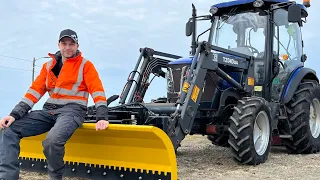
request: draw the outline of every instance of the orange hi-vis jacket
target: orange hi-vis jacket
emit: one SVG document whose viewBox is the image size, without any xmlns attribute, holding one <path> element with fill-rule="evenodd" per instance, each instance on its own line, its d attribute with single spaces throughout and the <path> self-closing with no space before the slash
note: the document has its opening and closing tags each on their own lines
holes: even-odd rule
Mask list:
<svg viewBox="0 0 320 180">
<path fill-rule="evenodd" d="M 62 65 L 60 52 L 59 51 L 55 54 L 48 53 L 52 60 L 43 64 L 41 71 L 21 101 L 29 106 L 28 108 L 20 108 L 24 105 L 16 106 L 12 113 L 17 120 L 22 114 L 15 112 L 18 110 L 23 110 L 23 113 L 30 110 L 42 97 L 47 91 L 50 96 L 46 103 L 57 105 L 65 105 L 69 103 L 76 103 L 86 108 L 88 103 L 88 96 L 91 95 L 95 104 L 96 108 L 103 107 L 105 110 L 107 106 L 107 100 L 103 86 L 98 74 L 92 62 L 83 57 L 81 52 L 78 51 L 75 57 L 69 58 Z M 100 110 L 96 112 L 103 112 L 103 116 L 97 114 L 97 120 L 103 119 L 107 120 L 106 113 Z M 60 70 L 60 66 L 62 66 Z"/>
</svg>

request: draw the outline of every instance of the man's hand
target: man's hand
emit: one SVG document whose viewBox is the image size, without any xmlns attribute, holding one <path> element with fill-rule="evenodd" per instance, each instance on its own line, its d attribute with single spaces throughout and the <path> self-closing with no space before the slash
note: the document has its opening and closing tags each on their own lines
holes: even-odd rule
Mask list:
<svg viewBox="0 0 320 180">
<path fill-rule="evenodd" d="M 10 126 L 15 120 L 15 118 L 11 116 L 7 116 L 5 117 L 0 120 L 0 129 L 2 129 Z"/>
<path fill-rule="evenodd" d="M 109 124 L 110 123 L 106 120 L 99 120 L 96 124 L 96 130 L 103 130 L 107 128 Z"/>
</svg>

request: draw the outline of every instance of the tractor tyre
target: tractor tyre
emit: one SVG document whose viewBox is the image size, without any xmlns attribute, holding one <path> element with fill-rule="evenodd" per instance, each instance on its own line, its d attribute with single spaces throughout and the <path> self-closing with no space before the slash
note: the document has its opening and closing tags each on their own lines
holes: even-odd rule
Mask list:
<svg viewBox="0 0 320 180">
<path fill-rule="evenodd" d="M 295 153 L 306 154 L 315 153 L 319 152 L 320 148 L 320 87 L 316 81 L 308 80 L 303 80 L 299 85 L 295 92 L 293 97 L 287 105 L 288 120 L 292 138 L 288 139 L 283 139 L 283 142 L 287 149 L 291 153 Z"/>
<path fill-rule="evenodd" d="M 257 165 L 265 162 L 268 158 L 270 150 L 272 136 L 271 117 L 271 110 L 266 103 L 268 103 L 265 99 L 258 97 L 246 97 L 241 100 L 238 100 L 237 104 L 234 108 L 234 112 L 230 118 L 229 137 L 228 143 L 230 144 L 231 149 L 234 159 L 238 162 L 242 164 L 251 165 Z"/>
</svg>

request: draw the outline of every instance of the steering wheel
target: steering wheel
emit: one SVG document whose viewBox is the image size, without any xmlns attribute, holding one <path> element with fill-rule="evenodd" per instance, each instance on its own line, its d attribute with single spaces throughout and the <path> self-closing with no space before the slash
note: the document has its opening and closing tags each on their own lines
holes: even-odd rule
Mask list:
<svg viewBox="0 0 320 180">
<path fill-rule="evenodd" d="M 293 58 L 288 57 L 288 59 L 290 59 L 292 61 L 299 60 L 297 56 L 296 56 Z"/>
<path fill-rule="evenodd" d="M 251 46 L 245 45 L 241 46 L 242 47 L 246 47 L 254 51 L 251 52 L 254 54 L 256 53 L 259 54 L 259 51 L 255 48 Z"/>
</svg>

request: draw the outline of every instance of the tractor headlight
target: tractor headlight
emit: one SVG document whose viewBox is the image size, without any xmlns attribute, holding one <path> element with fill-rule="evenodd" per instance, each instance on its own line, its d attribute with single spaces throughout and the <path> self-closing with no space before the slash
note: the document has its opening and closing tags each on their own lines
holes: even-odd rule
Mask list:
<svg viewBox="0 0 320 180">
<path fill-rule="evenodd" d="M 217 7 L 213 6 L 210 10 L 209 12 L 213 15 L 213 14 L 217 13 L 218 9 Z"/>
<path fill-rule="evenodd" d="M 253 6 L 256 7 L 260 7 L 264 5 L 264 1 L 262 0 L 256 0 L 253 2 Z"/>
</svg>

